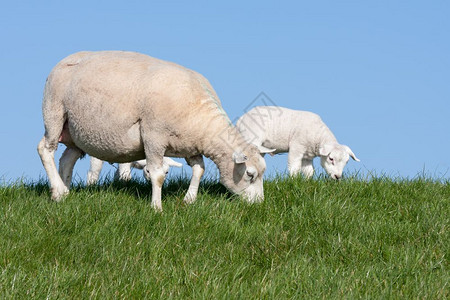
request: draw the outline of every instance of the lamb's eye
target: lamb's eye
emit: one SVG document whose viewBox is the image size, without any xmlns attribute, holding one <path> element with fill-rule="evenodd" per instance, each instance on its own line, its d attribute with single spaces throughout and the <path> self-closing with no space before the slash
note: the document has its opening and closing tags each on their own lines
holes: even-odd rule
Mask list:
<svg viewBox="0 0 450 300">
<path fill-rule="evenodd" d="M 329 159 L 332 163 L 334 160 L 334 158 L 330 157 L 329 158 Z"/>
</svg>

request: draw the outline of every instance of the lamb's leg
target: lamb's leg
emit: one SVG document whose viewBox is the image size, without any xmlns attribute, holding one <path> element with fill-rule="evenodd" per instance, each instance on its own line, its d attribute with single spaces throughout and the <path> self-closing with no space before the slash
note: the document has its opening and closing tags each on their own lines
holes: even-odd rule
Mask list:
<svg viewBox="0 0 450 300">
<path fill-rule="evenodd" d="M 199 186 L 202 175 L 203 177 L 204 171 L 204 163 L 202 155 L 196 155 L 198 156 L 194 156 L 187 158 L 186 157 L 186 161 L 192 168 L 192 176 L 189 188 L 184 200 L 187 203 L 191 203 L 195 201 L 197 196 Z"/>
<path fill-rule="evenodd" d="M 301 168 L 301 173 L 307 178 L 311 178 L 313 175 L 314 174 L 313 161 L 312 159 L 304 158 L 302 159 Z"/>
<path fill-rule="evenodd" d="M 67 147 L 63 153 L 59 161 L 59 174 L 61 177 L 66 187 L 69 189 L 71 184 L 73 169 L 76 162 L 82 155 L 83 153 L 80 149 L 71 147 Z"/>
<path fill-rule="evenodd" d="M 103 161 L 97 158 L 93 157 L 91 157 L 90 162 L 90 168 L 87 174 L 87 185 L 89 185 L 96 184 L 99 178 L 100 173 L 103 165 Z"/>
<path fill-rule="evenodd" d="M 116 172 L 115 177 L 115 178 L 120 180 L 127 181 L 131 180 L 131 163 L 120 163 Z"/>
<path fill-rule="evenodd" d="M 292 151 L 290 151 L 288 155 L 288 166 L 289 174 L 290 176 L 294 176 L 298 175 L 302 168 L 302 161 L 303 155 L 301 154 L 296 153 Z"/>
</svg>

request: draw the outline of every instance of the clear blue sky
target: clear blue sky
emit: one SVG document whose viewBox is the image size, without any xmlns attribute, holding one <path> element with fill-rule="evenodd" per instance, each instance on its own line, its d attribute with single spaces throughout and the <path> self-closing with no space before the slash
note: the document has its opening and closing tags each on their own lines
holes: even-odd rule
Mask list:
<svg viewBox="0 0 450 300">
<path fill-rule="evenodd" d="M 31 181 L 46 175 L 35 149 L 44 132 L 41 111 L 42 92 L 47 75 L 55 64 L 67 55 L 82 50 L 131 50 L 178 63 L 201 73 L 211 81 L 231 119 L 240 116 L 247 104 L 263 91 L 278 105 L 294 109 L 309 110 L 320 114 L 341 143 L 349 145 L 362 162 L 350 162 L 346 170 L 406 177 L 413 177 L 424 170 L 429 175 L 441 178 L 450 178 L 450 1 L 282 1 L 83 1 L 1 1 L 0 6 L 0 88 L 1 92 L 0 129 L 0 181 L 10 182 L 22 177 Z M 286 155 L 268 159 L 269 173 L 286 170 Z M 76 167 L 79 178 L 85 179 L 88 160 L 84 159 Z M 61 145 L 57 158 L 65 147 Z"/>
</svg>

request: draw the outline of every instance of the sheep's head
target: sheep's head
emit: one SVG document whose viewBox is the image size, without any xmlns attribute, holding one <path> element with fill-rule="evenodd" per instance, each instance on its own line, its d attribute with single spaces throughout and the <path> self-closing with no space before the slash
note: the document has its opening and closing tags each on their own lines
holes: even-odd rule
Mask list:
<svg viewBox="0 0 450 300">
<path fill-rule="evenodd" d="M 351 156 L 354 161 L 361 161 L 357 158 L 349 147 L 345 145 L 335 144 L 326 144 L 319 148 L 319 153 L 321 160 L 321 164 L 322 166 L 330 177 L 337 180 L 342 177 L 343 170 Z"/>
<path fill-rule="evenodd" d="M 231 157 L 226 158 L 227 162 L 222 162 L 220 167 L 220 180 L 222 184 L 234 193 L 241 195 L 250 203 L 263 201 L 264 197 L 263 188 L 263 176 L 266 166 L 265 159 L 260 155 L 264 153 L 269 153 L 275 151 L 266 148 L 250 145 L 242 151 L 234 151 Z"/>
</svg>

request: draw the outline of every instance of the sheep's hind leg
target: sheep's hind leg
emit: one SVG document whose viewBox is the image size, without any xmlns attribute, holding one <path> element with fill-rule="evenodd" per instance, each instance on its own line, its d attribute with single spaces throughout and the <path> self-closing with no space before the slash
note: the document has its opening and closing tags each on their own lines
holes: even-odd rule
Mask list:
<svg viewBox="0 0 450 300">
<path fill-rule="evenodd" d="M 202 175 L 203 177 L 204 171 L 204 163 L 202 155 L 198 155 L 192 157 L 186 158 L 186 162 L 192 167 L 192 176 L 189 188 L 184 200 L 187 203 L 191 203 L 195 201 L 197 196 L 199 186 Z"/>
<path fill-rule="evenodd" d="M 65 151 L 63 153 L 59 161 L 59 174 L 61 177 L 66 187 L 67 187 L 69 190 L 72 179 L 72 175 L 74 166 L 76 162 L 83 154 L 83 153 L 80 149 L 71 147 L 67 147 Z"/>
<path fill-rule="evenodd" d="M 57 170 L 54 158 L 54 154 L 57 148 L 58 144 L 59 133 L 58 132 L 56 138 L 50 139 L 47 131 L 46 133 L 39 143 L 37 149 L 41 159 L 43 165 L 46 171 L 50 184 L 51 191 L 51 195 L 52 199 L 56 201 L 60 201 L 69 191 L 67 187 L 63 182 Z"/>
</svg>

